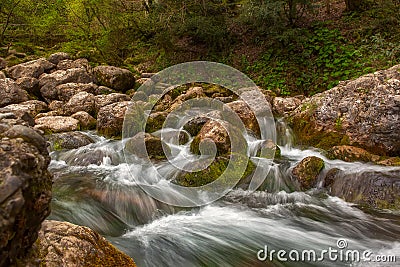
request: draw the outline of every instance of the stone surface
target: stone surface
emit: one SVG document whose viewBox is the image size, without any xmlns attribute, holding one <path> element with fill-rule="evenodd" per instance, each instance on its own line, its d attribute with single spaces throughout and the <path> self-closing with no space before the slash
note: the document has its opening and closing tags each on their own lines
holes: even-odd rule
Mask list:
<svg viewBox="0 0 400 267">
<path fill-rule="evenodd" d="M 38 100 L 27 100 L 29 101 L 22 102 L 18 104 L 12 104 L 5 107 L 3 108 L 8 109 L 13 111 L 17 111 L 19 110 L 24 111 L 31 115 L 33 117 L 34 117 L 41 112 L 47 111 L 48 109 L 48 107 L 46 103 Z"/>
<path fill-rule="evenodd" d="M 67 59 L 61 60 L 57 65 L 57 69 L 60 70 L 65 70 L 75 68 L 83 68 L 87 70 L 88 72 L 91 68 L 90 65 L 87 59 L 83 58 L 82 58 L 75 60 Z"/>
<path fill-rule="evenodd" d="M 96 114 L 100 109 L 100 108 L 117 102 L 130 101 L 130 99 L 127 95 L 119 93 L 110 93 L 112 94 L 103 95 L 99 95 L 95 96 L 95 106 Z"/>
<path fill-rule="evenodd" d="M 300 143 L 326 149 L 340 145 L 351 145 L 363 148 L 374 154 L 386 156 L 395 156 L 400 155 L 400 64 L 389 69 L 366 75 L 351 81 L 342 82 L 336 87 L 322 93 L 315 95 L 301 104 L 290 116 L 290 123 Z"/>
<path fill-rule="evenodd" d="M 260 130 L 258 124 L 257 119 L 255 115 L 250 108 L 244 101 L 240 100 L 239 100 L 227 104 L 227 106 L 231 108 L 234 112 L 236 112 L 239 117 L 242 121 L 246 129 L 250 130 L 258 136 L 260 136 Z"/>
<path fill-rule="evenodd" d="M 122 131 L 123 122 L 126 110 L 130 103 L 130 101 L 125 101 L 121 102 L 115 103 L 101 107 L 97 115 L 97 132 L 101 135 L 108 137 L 117 137 L 117 138 L 121 137 Z"/>
<path fill-rule="evenodd" d="M 22 89 L 33 95 L 37 97 L 41 97 L 39 85 L 39 82 L 37 78 L 29 77 L 21 77 L 15 81 L 17 85 L 19 85 L 21 88 Z"/>
<path fill-rule="evenodd" d="M 129 70 L 116 67 L 112 66 L 98 66 L 93 69 L 93 71 L 97 84 L 109 87 L 118 91 L 125 92 L 130 89 L 134 87 L 135 83 L 135 79 L 133 74 Z"/>
<path fill-rule="evenodd" d="M 79 121 L 75 119 L 70 117 L 60 116 L 47 116 L 41 118 L 35 119 L 35 124 L 36 122 L 35 128 L 43 131 L 48 134 L 55 133 L 64 132 L 75 131 L 80 129 Z"/>
<path fill-rule="evenodd" d="M 92 115 L 94 115 L 95 111 L 95 96 L 92 94 L 85 92 L 80 92 L 75 95 L 66 103 L 64 107 L 64 111 L 66 115 L 71 115 L 75 113 L 80 111 L 84 111 Z"/>
<path fill-rule="evenodd" d="M 372 208 L 385 209 L 391 209 L 400 210 L 400 170 L 375 171 L 359 170 L 355 173 L 339 171 L 333 174 L 332 182 L 329 188 L 332 195 L 342 198 L 346 201 L 358 204 Z"/>
<path fill-rule="evenodd" d="M 43 58 L 19 64 L 11 67 L 6 70 L 10 78 L 17 79 L 23 77 L 30 77 L 37 78 L 42 74 L 48 71 L 49 71 L 55 67 L 55 65 Z"/>
<path fill-rule="evenodd" d="M 93 82 L 93 79 L 84 68 L 74 68 L 72 69 L 62 70 L 58 70 L 49 74 L 45 73 L 40 76 L 39 79 L 40 92 L 44 99 L 49 102 L 52 100 L 58 100 L 58 90 L 54 89 L 60 84 L 73 83 L 89 83 Z"/>
<path fill-rule="evenodd" d="M 50 55 L 47 59 L 47 60 L 53 64 L 57 65 L 60 61 L 68 59 L 70 59 L 70 55 L 68 53 L 62 52 L 58 52 Z"/>
<path fill-rule="evenodd" d="M 348 162 L 360 161 L 365 162 L 375 162 L 379 161 L 380 157 L 372 154 L 365 150 L 361 148 L 350 146 L 342 145 L 344 146 L 336 146 L 329 150 L 329 157 L 333 159 L 339 159 Z"/>
<path fill-rule="evenodd" d="M 289 97 L 285 98 L 279 97 L 275 97 L 273 100 L 273 106 L 272 104 L 273 112 L 274 114 L 279 117 L 285 117 L 287 116 L 301 104 L 301 99 L 297 97 Z"/>
<path fill-rule="evenodd" d="M 0 107 L 2 107 L 6 106 L 10 104 L 17 104 L 28 100 L 29 98 L 27 92 L 22 89 L 19 85 L 15 83 L 12 79 L 7 78 L 5 79 L 0 79 Z"/>
<path fill-rule="evenodd" d="M 50 143 L 50 149 L 54 151 L 54 150 L 69 149 L 74 149 L 94 143 L 94 140 L 87 135 L 83 133 L 79 132 L 67 132 L 65 133 L 58 133 L 47 136 L 47 139 Z"/>
<path fill-rule="evenodd" d="M 137 134 L 126 142 L 125 151 L 126 151 L 135 155 L 142 158 L 158 159 L 162 159 L 166 158 L 166 154 L 170 154 L 171 152 L 168 146 L 164 143 L 166 151 L 164 151 L 163 147 L 163 143 L 160 138 L 147 133 L 142 132 Z M 141 148 L 144 148 L 139 144 L 144 141 L 145 146 L 145 150 Z"/>
<path fill-rule="evenodd" d="M 65 83 L 67 84 L 62 84 L 57 86 L 55 89 L 57 94 L 57 98 L 55 99 L 66 102 L 70 100 L 73 96 L 80 92 L 85 92 L 93 94 L 97 93 L 98 86 L 93 83 Z"/>
<path fill-rule="evenodd" d="M 85 111 L 80 111 L 71 115 L 71 117 L 78 120 L 80 124 L 80 129 L 83 130 L 92 130 L 96 128 L 96 126 L 97 120 Z"/>
<path fill-rule="evenodd" d="M 17 263 L 15 261 L 24 258 L 30 247 L 35 241 L 42 222 L 50 213 L 50 208 L 52 177 L 47 168 L 51 158 L 48 155 L 44 138 L 31 128 L 26 126 L 18 125 L 12 125 L 0 118 L 0 124 L 7 127 L 0 132 L 0 266 L 11 266 Z"/>
<path fill-rule="evenodd" d="M 31 253 L 29 258 L 25 260 L 26 265 L 34 263 L 38 266 L 53 267 L 57 267 L 62 266 L 66 267 L 101 266 L 108 267 L 121 266 L 134 267 L 136 266 L 133 260 L 125 254 L 119 251 L 103 237 L 89 228 L 72 224 L 67 222 L 63 222 L 47 220 L 43 222 L 42 227 L 39 233 L 39 237 Z"/>
<path fill-rule="evenodd" d="M 316 185 L 317 179 L 320 173 L 324 167 L 324 162 L 323 160 L 319 158 L 314 156 L 310 156 L 305 158 L 299 163 L 296 165 L 292 171 L 292 173 L 297 180 L 300 184 L 300 188 L 303 190 L 307 190 L 310 189 Z"/>
</svg>

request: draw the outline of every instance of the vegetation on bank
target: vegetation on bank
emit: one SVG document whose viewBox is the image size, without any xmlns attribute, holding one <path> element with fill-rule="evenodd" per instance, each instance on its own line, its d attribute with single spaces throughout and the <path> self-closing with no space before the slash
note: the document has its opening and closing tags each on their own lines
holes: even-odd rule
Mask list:
<svg viewBox="0 0 400 267">
<path fill-rule="evenodd" d="M 3 0 L 0 4 L 0 56 L 7 57 L 9 65 L 57 51 L 65 51 L 75 56 L 88 58 L 95 65 L 104 63 L 128 68 L 136 73 L 158 71 L 173 64 L 195 60 L 205 60 L 222 62 L 237 68 L 250 76 L 262 88 L 272 90 L 278 95 L 301 94 L 311 95 L 333 87 L 341 80 L 346 80 L 400 63 L 400 4 L 398 0 L 322 0 L 186 0 L 45 0 L 37 1 Z M 9 55 L 14 50 L 25 53 L 30 56 L 19 58 L 20 54 Z"/>
</svg>

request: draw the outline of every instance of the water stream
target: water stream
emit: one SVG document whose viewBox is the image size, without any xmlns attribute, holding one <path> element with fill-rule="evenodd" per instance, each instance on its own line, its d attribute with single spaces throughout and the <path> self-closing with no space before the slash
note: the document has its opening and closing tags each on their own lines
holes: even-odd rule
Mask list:
<svg viewBox="0 0 400 267">
<path fill-rule="evenodd" d="M 349 262 L 343 259 L 330 260 L 326 254 L 324 260 L 317 261 L 322 250 L 336 249 L 340 252 L 338 240 L 347 242 L 347 246 L 341 251 L 352 250 L 364 251 L 371 250 L 373 254 L 397 255 L 397 265 L 400 261 L 400 214 L 389 211 L 365 211 L 336 197 L 329 196 L 321 187 L 305 192 L 298 192 L 290 176 L 291 169 L 306 156 L 314 155 L 324 159 L 326 163 L 325 170 L 336 168 L 355 174 L 361 171 L 371 170 L 383 172 L 397 168 L 382 167 L 364 163 L 349 163 L 338 160 L 329 160 L 320 151 L 311 148 L 306 150 L 293 147 L 293 135 L 283 122 L 278 122 L 278 142 L 284 159 L 274 163 L 260 191 L 252 192 L 237 188 L 221 199 L 209 205 L 197 208 L 178 208 L 159 202 L 148 195 L 140 188 L 130 172 L 134 171 L 135 175 L 145 175 L 152 176 L 152 169 L 141 166 L 139 160 L 136 166 L 130 166 L 125 162 L 121 141 L 108 140 L 86 132 L 97 142 L 75 150 L 51 152 L 50 170 L 55 175 L 51 219 L 61 220 L 87 226 L 99 232 L 120 249 L 135 259 L 138 266 L 329 266 L 397 266 L 386 263 Z M 273 253 L 273 261 L 261 261 L 266 247 L 268 251 L 275 250 L 284 250 L 288 253 L 295 250 L 301 253 L 305 250 L 315 250 L 317 259 L 302 261 L 298 260 L 279 261 Z M 155 166 L 164 176 L 162 182 L 155 177 L 155 182 L 161 190 L 169 191 L 169 180 L 177 171 L 168 164 L 161 161 Z M 188 147 L 176 148 L 175 158 L 178 162 L 183 152 L 189 157 Z M 257 140 L 248 138 L 250 150 L 257 144 Z"/>
</svg>

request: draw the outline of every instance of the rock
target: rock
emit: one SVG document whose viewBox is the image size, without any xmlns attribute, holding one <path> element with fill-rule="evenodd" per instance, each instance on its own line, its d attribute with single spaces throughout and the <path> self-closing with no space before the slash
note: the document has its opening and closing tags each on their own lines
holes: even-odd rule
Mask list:
<svg viewBox="0 0 400 267">
<path fill-rule="evenodd" d="M 35 120 L 40 118 L 52 116 L 62 116 L 63 112 L 56 110 L 51 110 L 51 111 L 43 113 L 40 113 L 34 117 Z"/>
<path fill-rule="evenodd" d="M 101 107 L 103 107 L 111 104 L 119 102 L 130 101 L 130 99 L 127 95 L 119 93 L 110 93 L 112 94 L 104 95 L 99 95 L 95 96 L 95 109 L 97 114 Z"/>
<path fill-rule="evenodd" d="M 20 110 L 26 112 L 32 116 L 33 117 L 34 117 L 41 112 L 49 110 L 48 109 L 47 104 L 44 102 L 36 100 L 27 100 L 29 101 L 22 102 L 18 104 L 12 104 L 5 107 L 3 108 L 8 109 L 13 111 L 17 111 Z"/>
<path fill-rule="evenodd" d="M 269 159 L 277 159 L 281 158 L 281 151 L 280 149 L 272 140 L 268 139 L 269 140 L 265 140 L 259 143 L 258 147 L 256 147 L 257 151 L 256 157 L 261 157 L 261 149 L 263 149 L 263 157 Z"/>
<path fill-rule="evenodd" d="M 356 170 L 355 174 L 343 171 L 339 171 L 334 174 L 334 178 L 332 183 L 330 186 L 330 193 L 334 196 L 342 198 L 346 201 L 369 207 L 380 209 L 389 209 L 400 210 L 400 170 L 375 171 L 361 170 Z"/>
<path fill-rule="evenodd" d="M 35 120 L 35 124 L 36 122 L 35 128 L 43 131 L 48 134 L 63 132 L 75 131 L 80 129 L 79 121 L 75 119 L 70 117 L 58 116 L 48 116 L 36 119 Z"/>
<path fill-rule="evenodd" d="M 391 157 L 389 158 L 383 159 L 378 162 L 377 163 L 377 164 L 385 166 L 400 166 L 400 157 Z"/>
<path fill-rule="evenodd" d="M 51 190 L 52 184 L 52 177 L 47 168 L 50 162 L 50 158 L 46 149 L 46 143 L 42 136 L 32 129 L 32 128 L 20 125 L 15 125 L 10 127 L 7 131 L 0 133 L 0 248 L 0 266 L 14 266 L 19 261 L 25 257 L 27 252 L 35 241 L 42 222 L 50 213 Z M 0 117 L 0 125 L 3 121 Z"/>
<path fill-rule="evenodd" d="M 83 68 L 87 70 L 88 72 L 91 68 L 90 65 L 87 59 L 81 58 L 80 59 L 74 60 L 69 59 L 61 60 L 57 65 L 57 70 L 65 70 L 75 68 Z"/>
<path fill-rule="evenodd" d="M 33 117 L 27 112 L 23 109 L 15 109 L 13 110 L 5 108 L 0 108 L 0 117 L 1 123 L 10 127 L 14 125 L 16 125 L 33 126 L 35 123 Z"/>
<path fill-rule="evenodd" d="M 167 112 L 155 112 L 150 114 L 147 120 L 145 130 L 147 133 L 151 133 L 156 131 L 162 129 L 163 125 L 164 122 L 168 114 Z"/>
<path fill-rule="evenodd" d="M 92 78 L 84 68 L 72 68 L 74 69 L 62 70 L 58 70 L 49 74 L 45 73 L 39 77 L 39 81 L 40 91 L 42 95 L 46 100 L 46 101 L 51 102 L 51 100 L 58 100 L 58 90 L 55 90 L 56 87 L 61 84 L 72 83 L 89 83 L 94 82 Z"/>
<path fill-rule="evenodd" d="M 69 83 L 65 84 L 61 84 L 56 87 L 57 98 L 55 99 L 60 100 L 66 102 L 70 100 L 73 96 L 80 92 L 85 92 L 93 94 L 97 94 L 98 86 L 93 83 Z"/>
<path fill-rule="evenodd" d="M 39 82 L 37 78 L 29 77 L 21 77 L 15 81 L 17 85 L 19 85 L 21 88 L 22 89 L 28 92 L 28 93 L 40 98 L 41 97 L 39 85 Z"/>
<path fill-rule="evenodd" d="M 292 173 L 299 183 L 302 190 L 306 190 L 310 189 L 316 185 L 317 179 L 320 173 L 324 167 L 324 162 L 323 160 L 319 158 L 314 156 L 304 158 L 300 163 L 298 163 L 292 171 Z"/>
<path fill-rule="evenodd" d="M 4 72 L 2 71 L 0 71 L 0 79 L 6 79 L 7 78 Z"/>
<path fill-rule="evenodd" d="M 175 98 L 171 105 L 170 106 L 167 110 L 167 112 L 171 112 L 177 108 L 184 102 L 190 99 L 204 97 L 206 96 L 203 91 L 203 88 L 201 87 L 192 87 L 188 89 L 186 93 L 184 93 Z"/>
<path fill-rule="evenodd" d="M 98 266 L 110 267 L 115 266 L 127 266 L 136 267 L 134 261 L 128 256 L 117 249 L 103 237 L 96 232 L 87 227 L 75 225 L 67 222 L 63 222 L 47 220 L 42 223 L 42 226 L 39 233 L 39 237 L 28 259 L 25 260 L 25 265 L 29 265 L 29 263 L 38 262 L 39 266 L 53 267 L 64 266 L 69 267 Z"/>
<path fill-rule="evenodd" d="M 55 65 L 43 58 L 19 64 L 11 67 L 7 69 L 6 70 L 9 76 L 10 77 L 15 80 L 22 77 L 30 77 L 37 78 L 42 74 L 49 71 L 55 67 Z"/>
<path fill-rule="evenodd" d="M 71 115 L 79 111 L 84 111 L 90 114 L 94 114 L 95 110 L 95 96 L 92 94 L 85 92 L 80 92 L 75 95 L 65 104 L 64 111 L 66 115 Z"/>
<path fill-rule="evenodd" d="M 221 155 L 229 153 L 231 151 L 231 147 L 230 138 L 227 132 L 222 124 L 214 120 L 210 120 L 203 126 L 198 134 L 193 140 L 190 147 L 191 152 L 195 154 L 200 154 L 200 149 L 199 145 L 203 142 L 207 143 L 211 140 L 211 141 L 215 143 L 217 150 L 217 155 Z M 203 152 L 209 153 L 207 150 Z M 210 140 L 207 141 L 207 139 L 211 139 Z"/>
<path fill-rule="evenodd" d="M 363 148 L 374 154 L 385 156 L 395 156 L 400 154 L 400 64 L 387 70 L 366 75 L 351 81 L 342 82 L 336 87 L 322 93 L 315 95 L 301 104 L 290 116 L 290 123 L 294 132 L 301 144 L 315 146 L 326 150 L 339 145 L 351 145 Z"/>
<path fill-rule="evenodd" d="M 87 135 L 80 132 L 68 132 L 64 133 L 59 133 L 53 134 L 48 136 L 47 139 L 50 143 L 50 146 L 51 150 L 72 149 L 74 149 L 94 143 L 94 140 Z"/>
<path fill-rule="evenodd" d="M 286 117 L 300 105 L 302 101 L 297 97 L 288 97 L 284 98 L 280 97 L 275 97 L 273 100 L 273 106 L 272 104 L 273 112 L 274 114 L 279 117 Z"/>
<path fill-rule="evenodd" d="M 74 113 L 71 117 L 78 120 L 80 124 L 80 129 L 83 130 L 92 130 L 96 128 L 96 126 L 97 120 L 85 111 L 81 111 Z"/>
<path fill-rule="evenodd" d="M 95 95 L 107 95 L 112 93 L 116 93 L 116 91 L 108 87 L 104 86 L 98 86 L 96 90 Z"/>
<path fill-rule="evenodd" d="M 58 52 L 50 55 L 47 59 L 47 60 L 53 64 L 57 65 L 60 61 L 70 59 L 70 57 L 68 53 L 62 52 Z"/>
<path fill-rule="evenodd" d="M 361 148 L 350 146 L 342 145 L 344 146 L 336 146 L 329 150 L 328 154 L 329 158 L 334 159 L 339 159 L 348 162 L 360 161 L 365 162 L 375 162 L 379 161 L 380 157 L 372 154 L 365 150 Z"/>
<path fill-rule="evenodd" d="M 7 63 L 5 59 L 0 57 L 0 70 L 2 70 L 6 68 L 7 67 Z"/>
<path fill-rule="evenodd" d="M 141 73 L 141 78 L 146 79 L 148 79 L 155 75 L 157 73 Z"/>
<path fill-rule="evenodd" d="M 250 130 L 258 136 L 260 136 L 260 131 L 256 116 L 255 115 L 250 108 L 244 101 L 240 100 L 239 100 L 227 104 L 227 106 L 231 108 L 234 112 L 236 112 L 239 117 L 242 121 L 243 122 L 246 129 Z"/>
<path fill-rule="evenodd" d="M 160 138 L 147 133 L 142 132 L 137 134 L 133 137 L 128 140 L 125 145 L 124 150 L 141 158 L 160 159 L 165 159 L 167 155 L 171 154 L 169 147 L 164 143 L 166 150 L 165 152 L 163 148 L 163 143 Z M 146 150 L 142 149 L 141 143 L 144 139 Z"/>
<path fill-rule="evenodd" d="M 117 138 L 121 137 L 122 131 L 123 122 L 125 115 L 126 110 L 130 103 L 130 101 L 125 101 L 111 104 L 101 107 L 97 115 L 97 132 L 101 135 L 108 137 L 117 137 Z"/>
<path fill-rule="evenodd" d="M 48 106 L 48 108 L 52 111 L 56 111 L 58 115 L 62 115 L 64 114 L 64 110 L 65 104 L 63 101 L 54 100 L 53 102 L 52 100 Z"/>
<path fill-rule="evenodd" d="M 109 87 L 118 91 L 125 92 L 130 89 L 134 87 L 135 83 L 135 79 L 133 74 L 129 70 L 115 67 L 111 66 L 98 66 L 93 69 L 93 71 L 97 84 Z"/>
<path fill-rule="evenodd" d="M 195 136 L 199 133 L 202 128 L 210 119 L 206 117 L 196 117 L 187 122 L 184 126 L 183 129 L 187 131 L 191 136 Z"/>
<path fill-rule="evenodd" d="M 21 89 L 21 87 L 16 84 L 12 79 L 7 78 L 5 79 L 0 79 L 0 107 L 2 107 L 6 106 L 10 104 L 17 104 L 29 100 L 27 92 Z"/>
</svg>

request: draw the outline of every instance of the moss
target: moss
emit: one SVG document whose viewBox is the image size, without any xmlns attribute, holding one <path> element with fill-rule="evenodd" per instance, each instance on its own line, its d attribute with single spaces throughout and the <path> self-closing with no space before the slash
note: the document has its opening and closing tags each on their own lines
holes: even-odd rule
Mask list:
<svg viewBox="0 0 400 267">
<path fill-rule="evenodd" d="M 53 150 L 58 151 L 58 150 L 62 150 L 63 148 L 62 144 L 60 140 L 55 140 L 52 147 L 53 147 Z"/>
</svg>

